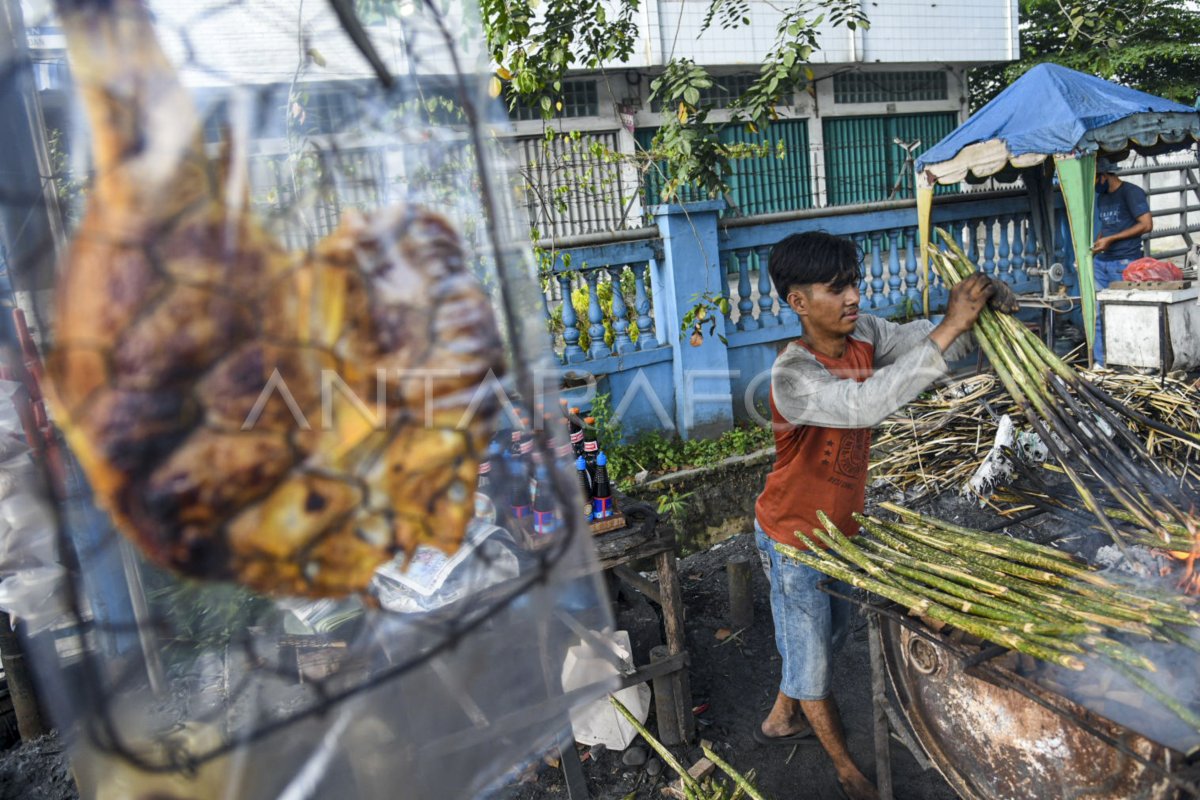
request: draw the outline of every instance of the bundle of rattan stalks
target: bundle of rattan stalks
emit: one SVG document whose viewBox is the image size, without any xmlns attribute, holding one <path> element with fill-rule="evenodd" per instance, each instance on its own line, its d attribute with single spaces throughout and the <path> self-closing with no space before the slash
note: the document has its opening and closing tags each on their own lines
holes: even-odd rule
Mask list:
<svg viewBox="0 0 1200 800">
<path fill-rule="evenodd" d="M 825 574 L 904 606 L 911 613 L 950 626 L 981 639 L 1072 670 L 1083 670 L 1088 657 L 1103 661 L 1199 731 L 1200 713 L 1161 688 L 1151 676 L 1159 667 L 1128 643 L 1140 640 L 1172 642 L 1200 652 L 1194 631 L 1200 624 L 1195 598 L 1169 591 L 1159 591 L 1111 579 L 1055 548 L 964 528 L 887 503 L 882 506 L 900 517 L 894 521 L 857 515 L 864 532 L 850 539 L 821 514 L 822 528 L 811 534 L 824 547 L 805 550 L 777 543 L 779 551 Z"/>
<path fill-rule="evenodd" d="M 1024 325 L 1010 316 L 985 308 L 973 328 L 975 336 L 1006 392 L 1069 481 L 1082 504 L 1122 550 L 1127 541 L 1103 509 L 1110 504 L 1099 497 L 1110 498 L 1127 513 L 1134 524 L 1167 542 L 1175 531 L 1197 531 L 1196 494 L 1185 480 L 1173 473 L 1148 451 L 1145 441 L 1130 430 L 1140 424 L 1164 436 L 1186 442 L 1196 436 L 1143 415 L 1109 395 L 1064 362 Z M 932 252 L 932 265 L 947 287 L 955 285 L 975 272 L 975 265 L 945 232 L 939 232 L 948 249 Z"/>
</svg>

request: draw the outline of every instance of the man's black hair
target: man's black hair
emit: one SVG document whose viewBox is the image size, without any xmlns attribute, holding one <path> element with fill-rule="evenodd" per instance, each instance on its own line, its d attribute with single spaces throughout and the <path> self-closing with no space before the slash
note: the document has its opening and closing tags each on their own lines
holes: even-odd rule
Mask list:
<svg viewBox="0 0 1200 800">
<path fill-rule="evenodd" d="M 771 250 L 768 263 L 768 271 L 780 299 L 784 302 L 791 287 L 815 284 L 829 284 L 833 291 L 838 292 L 860 281 L 862 276 L 861 268 L 862 252 L 850 238 L 835 236 L 821 230 L 790 235 L 776 244 Z"/>
</svg>

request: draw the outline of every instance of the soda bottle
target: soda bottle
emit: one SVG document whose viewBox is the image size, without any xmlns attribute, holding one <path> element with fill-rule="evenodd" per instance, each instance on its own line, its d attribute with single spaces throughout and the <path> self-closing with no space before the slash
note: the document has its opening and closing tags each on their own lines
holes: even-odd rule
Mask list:
<svg viewBox="0 0 1200 800">
<path fill-rule="evenodd" d="M 596 468 L 592 504 L 593 518 L 598 520 L 613 516 L 614 510 L 614 504 L 607 469 L 607 459 L 604 453 L 600 452 L 596 459 Z"/>
<path fill-rule="evenodd" d="M 491 476 L 493 465 L 491 458 L 486 458 L 479 463 L 477 485 L 475 495 L 475 517 L 494 525 L 497 516 L 496 509 L 492 496 L 493 490 Z"/>
<path fill-rule="evenodd" d="M 512 512 L 512 518 L 519 522 L 528 517 L 533 505 L 533 498 L 529 498 L 529 480 L 526 472 L 522 469 L 513 475 L 509 488 L 509 508 Z"/>
<path fill-rule="evenodd" d="M 534 533 L 539 536 L 548 536 L 557 531 L 559 526 L 554 499 L 554 494 L 551 486 L 549 472 L 545 465 L 538 464 L 535 474 L 536 488 L 532 511 L 532 525 Z"/>
<path fill-rule="evenodd" d="M 583 507 L 585 519 L 590 522 L 593 518 L 593 508 L 591 486 L 590 478 L 588 472 L 585 458 L 581 455 L 576 460 L 576 468 L 580 483 L 583 499 Z"/>
<path fill-rule="evenodd" d="M 595 427 L 595 419 L 589 416 L 584 419 L 583 442 L 583 455 L 587 463 L 589 478 L 592 486 L 595 487 L 596 467 L 596 459 L 599 449 Z"/>
<path fill-rule="evenodd" d="M 579 407 L 571 407 L 567 419 L 569 434 L 569 438 L 573 448 L 574 453 L 577 457 L 584 455 L 584 429 L 580 415 L 580 411 Z"/>
<path fill-rule="evenodd" d="M 568 437 L 562 437 L 560 432 L 557 445 L 555 449 L 555 456 L 558 460 L 569 463 L 574 457 L 572 445 Z M 555 423 L 552 414 L 546 413 L 544 421 L 548 432 L 553 438 L 554 430 L 553 426 Z M 563 420 L 561 424 L 568 425 L 568 420 Z"/>
<path fill-rule="evenodd" d="M 518 453 L 523 463 L 526 470 L 530 470 L 530 459 L 534 444 L 534 437 L 532 429 L 528 423 L 528 420 L 523 419 L 524 425 L 519 432 Z"/>
</svg>

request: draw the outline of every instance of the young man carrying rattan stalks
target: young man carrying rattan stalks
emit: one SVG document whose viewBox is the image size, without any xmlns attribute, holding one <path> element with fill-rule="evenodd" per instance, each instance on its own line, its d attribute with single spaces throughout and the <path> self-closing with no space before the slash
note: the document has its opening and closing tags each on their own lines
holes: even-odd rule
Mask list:
<svg viewBox="0 0 1200 800">
<path fill-rule="evenodd" d="M 776 551 L 774 540 L 803 548 L 815 546 L 806 535 L 819 525 L 816 512 L 822 511 L 849 536 L 859 530 L 851 515 L 863 511 L 872 428 L 949 371 L 946 364 L 967 355 L 975 343 L 968 333 L 985 304 L 1010 313 L 1018 307 L 1008 286 L 979 273 L 954 287 L 942 322 L 919 320 L 902 325 L 860 311 L 861 253 L 853 241 L 819 232 L 791 235 L 773 247 L 767 268 L 779 295 L 800 318 L 804 335 L 785 346 L 772 367 L 771 404 L 777 450 L 777 461 L 756 504 L 756 542 L 771 585 L 771 605 L 783 672 L 776 702 L 753 736 L 761 744 L 791 744 L 814 733 L 830 757 L 844 793 L 855 800 L 878 798 L 874 785 L 859 771 L 847 748 L 837 707 L 830 693 L 831 656 L 846 635 L 849 606 L 816 588 L 824 575 Z"/>
</svg>

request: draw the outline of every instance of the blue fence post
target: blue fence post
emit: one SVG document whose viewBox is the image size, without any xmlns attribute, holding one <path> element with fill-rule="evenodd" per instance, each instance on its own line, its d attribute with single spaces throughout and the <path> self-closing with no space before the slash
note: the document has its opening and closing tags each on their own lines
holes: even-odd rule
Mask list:
<svg viewBox="0 0 1200 800">
<path fill-rule="evenodd" d="M 675 385 L 675 422 L 680 435 L 685 438 L 718 434 L 733 425 L 732 387 L 728 349 L 719 337 L 727 334 L 724 315 L 710 308 L 709 312 L 715 323 L 715 335 L 709 335 L 706 321 L 703 340 L 698 346 L 692 346 L 689 333 L 680 331 L 681 319 L 706 293 L 713 298 L 719 298 L 725 285 L 718 244 L 718 214 L 725 206 L 723 199 L 681 204 L 658 205 L 650 208 L 663 240 L 664 255 L 657 265 L 653 285 L 656 328 L 673 349 L 673 378 Z"/>
</svg>

